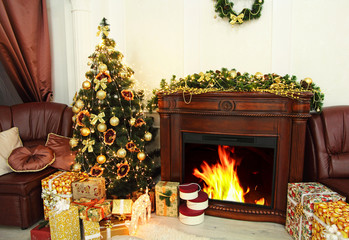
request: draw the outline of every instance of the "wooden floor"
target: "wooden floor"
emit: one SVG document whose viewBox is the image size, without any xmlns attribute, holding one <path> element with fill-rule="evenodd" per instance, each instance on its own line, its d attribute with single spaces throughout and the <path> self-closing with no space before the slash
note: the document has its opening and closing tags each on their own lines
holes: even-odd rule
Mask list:
<svg viewBox="0 0 349 240">
<path fill-rule="evenodd" d="M 285 239 L 290 240 L 293 238 L 286 233 L 284 225 L 274 223 L 242 221 L 222 218 L 205 215 L 205 219 L 203 223 L 195 226 L 189 226 L 181 223 L 178 219 L 179 218 L 158 216 L 152 214 L 149 224 L 167 227 L 169 229 L 175 229 L 181 232 L 188 234 L 215 240 L 223 240 L 227 239 L 242 240 L 281 240 Z M 0 240 L 30 240 L 30 229 L 22 230 L 17 227 L 10 227 L 0 226 Z M 174 236 L 162 239 L 176 239 L 181 240 L 178 238 L 174 238 Z M 118 238 L 121 239 L 133 239 L 131 238 Z M 140 226 L 140 231 L 142 231 L 142 226 Z M 35 224 L 32 228 L 36 226 Z"/>
</svg>

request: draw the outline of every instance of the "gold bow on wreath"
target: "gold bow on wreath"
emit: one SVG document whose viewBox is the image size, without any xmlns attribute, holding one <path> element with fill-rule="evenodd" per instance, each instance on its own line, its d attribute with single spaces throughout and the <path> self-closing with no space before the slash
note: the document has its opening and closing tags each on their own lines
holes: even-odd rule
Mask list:
<svg viewBox="0 0 349 240">
<path fill-rule="evenodd" d="M 237 22 L 241 23 L 239 24 L 243 23 L 244 14 L 242 13 L 237 16 L 233 14 L 230 14 L 230 19 L 231 19 L 230 23 L 232 26 Z"/>
<path fill-rule="evenodd" d="M 109 26 L 105 26 L 101 27 L 103 26 L 98 26 L 97 38 L 102 31 L 104 35 L 107 36 L 108 36 L 109 32 Z"/>
<path fill-rule="evenodd" d="M 108 82 L 107 78 L 102 78 L 104 79 L 99 80 L 95 78 L 94 81 L 95 85 L 96 83 L 95 87 L 95 91 L 97 91 L 100 86 L 101 86 L 101 87 L 103 90 L 107 88 L 107 87 L 106 83 Z"/>
<path fill-rule="evenodd" d="M 82 144 L 85 145 L 83 149 L 82 148 L 82 152 L 85 152 L 87 148 L 88 150 L 88 152 L 93 152 L 93 147 L 91 147 L 95 144 L 95 140 L 84 140 L 83 139 Z"/>
<path fill-rule="evenodd" d="M 96 121 L 102 122 L 100 123 L 105 123 L 105 120 L 102 118 L 105 117 L 105 113 L 103 112 L 99 113 L 98 115 L 92 114 L 91 115 L 92 121 L 91 119 L 91 124 L 94 125 L 98 122 Z"/>
</svg>

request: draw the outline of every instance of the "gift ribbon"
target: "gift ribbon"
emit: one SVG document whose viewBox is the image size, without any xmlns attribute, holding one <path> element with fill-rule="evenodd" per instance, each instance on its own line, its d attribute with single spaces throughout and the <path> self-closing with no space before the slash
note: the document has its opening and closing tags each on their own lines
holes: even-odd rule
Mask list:
<svg viewBox="0 0 349 240">
<path fill-rule="evenodd" d="M 120 202 L 119 210 L 121 215 L 123 214 L 124 203 L 124 199 L 121 199 Z"/>
<path fill-rule="evenodd" d="M 95 140 L 84 140 L 83 139 L 82 144 L 85 145 L 83 149 L 82 148 L 82 152 L 83 152 L 87 151 L 85 150 L 88 149 L 88 152 L 93 152 L 93 147 L 91 146 L 95 144 Z"/>
<path fill-rule="evenodd" d="M 98 115 L 92 114 L 91 115 L 92 121 L 91 119 L 91 124 L 94 125 L 98 122 L 96 121 L 102 122 L 100 123 L 105 123 L 105 120 L 102 118 L 105 117 L 105 113 L 103 112 L 99 113 Z"/>
<path fill-rule="evenodd" d="M 242 13 L 237 16 L 233 14 L 230 14 L 230 20 L 231 18 L 230 24 L 233 25 L 238 21 L 240 24 L 243 23 L 244 14 Z"/>
<path fill-rule="evenodd" d="M 96 78 L 94 79 L 95 87 L 95 91 L 97 91 L 100 86 L 103 90 L 107 88 L 107 85 L 106 85 L 108 81 L 108 79 L 106 78 L 104 78 L 100 80 Z"/>
<path fill-rule="evenodd" d="M 288 195 L 288 200 L 294 205 L 296 206 L 296 213 L 299 214 L 300 214 L 300 220 L 299 222 L 301 223 L 303 219 L 303 216 L 310 218 L 316 216 L 312 213 L 303 209 L 303 205 L 304 197 L 310 195 L 325 195 L 338 194 L 335 192 L 322 192 L 320 193 L 306 193 L 301 196 L 301 200 L 300 203 L 298 203 L 289 196 Z M 298 239 L 300 240 L 301 238 L 302 229 L 301 224 L 297 225 L 299 226 Z"/>
<path fill-rule="evenodd" d="M 102 207 L 96 206 L 95 205 L 103 203 L 105 199 L 104 198 L 100 199 L 102 200 L 94 199 L 88 202 L 82 202 L 84 203 L 78 202 L 72 202 L 77 205 L 86 206 L 88 207 L 85 212 L 86 212 L 86 220 L 89 220 L 88 215 L 88 210 L 91 208 L 96 208 L 101 209 L 101 211 L 102 219 L 106 217 L 105 216 L 104 209 Z"/>
</svg>

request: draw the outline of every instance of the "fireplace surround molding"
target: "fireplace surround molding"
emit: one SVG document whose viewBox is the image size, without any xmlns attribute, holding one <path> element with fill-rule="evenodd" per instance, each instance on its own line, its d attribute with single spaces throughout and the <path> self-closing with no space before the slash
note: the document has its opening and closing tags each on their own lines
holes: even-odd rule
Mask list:
<svg viewBox="0 0 349 240">
<path fill-rule="evenodd" d="M 274 193 L 272 206 L 251 205 L 240 203 L 211 200 L 205 214 L 221 217 L 254 221 L 263 221 L 285 223 L 287 198 L 287 186 L 289 182 L 297 182 L 302 181 L 304 156 L 304 149 L 306 122 L 310 115 L 310 101 L 313 93 L 301 92 L 297 100 L 269 93 L 251 92 L 217 92 L 194 95 L 178 93 L 165 95 L 159 93 L 158 112 L 160 116 L 161 179 L 165 181 L 175 181 L 183 183 L 182 168 L 182 159 L 183 155 L 182 138 L 182 133 L 195 133 L 225 135 L 277 137 L 277 145 L 275 169 Z"/>
</svg>

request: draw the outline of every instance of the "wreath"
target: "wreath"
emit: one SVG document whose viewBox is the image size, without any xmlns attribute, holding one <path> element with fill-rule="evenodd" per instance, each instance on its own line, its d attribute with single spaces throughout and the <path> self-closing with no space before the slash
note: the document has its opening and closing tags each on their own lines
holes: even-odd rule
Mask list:
<svg viewBox="0 0 349 240">
<path fill-rule="evenodd" d="M 217 2 L 215 6 L 215 10 L 221 18 L 228 18 L 231 25 L 234 26 L 235 22 L 236 23 L 242 24 L 245 20 L 246 21 L 253 19 L 258 19 L 261 15 L 262 6 L 264 2 L 264 0 L 255 0 L 253 4 L 251 9 L 245 8 L 239 13 L 236 13 L 233 9 L 234 3 L 227 0 L 214 0 Z"/>
</svg>

